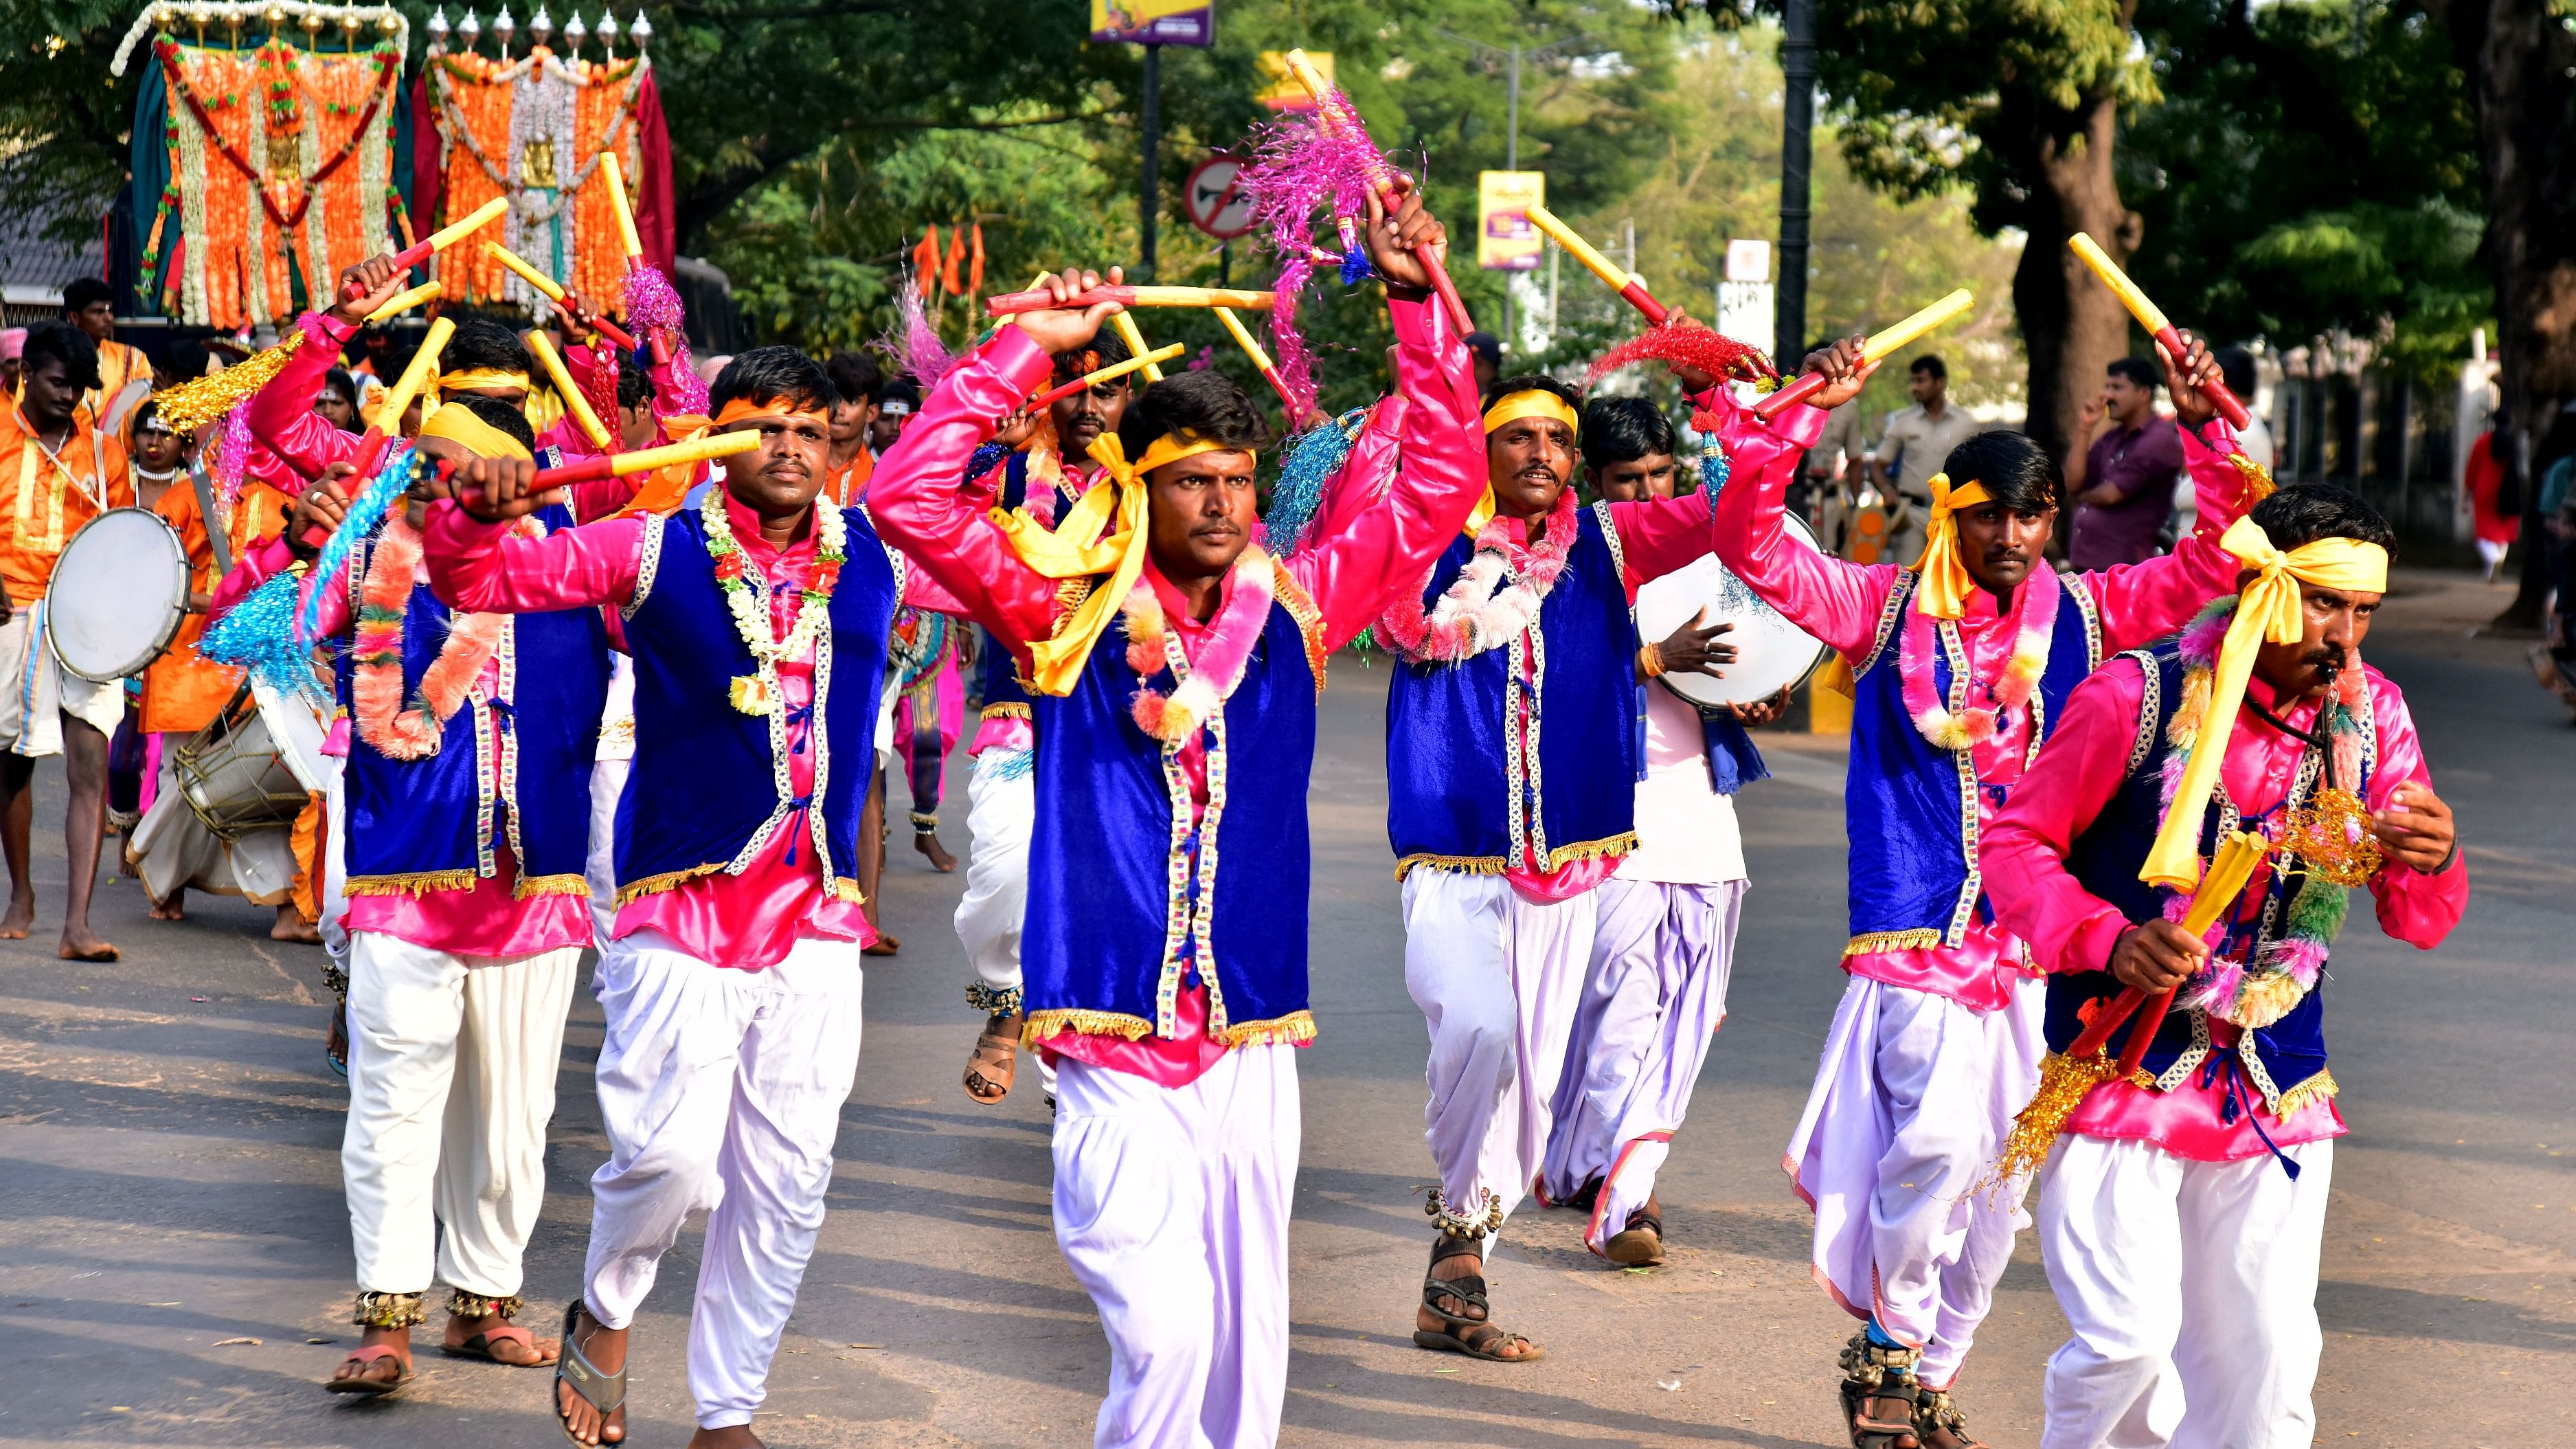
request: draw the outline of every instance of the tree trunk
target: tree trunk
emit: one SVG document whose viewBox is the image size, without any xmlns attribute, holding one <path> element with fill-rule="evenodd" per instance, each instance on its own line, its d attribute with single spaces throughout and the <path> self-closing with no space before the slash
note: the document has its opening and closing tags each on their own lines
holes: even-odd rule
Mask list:
<svg viewBox="0 0 2576 1449">
<path fill-rule="evenodd" d="M 2128 352 L 2129 320 L 2123 305 L 2066 246 L 2074 232 L 2088 232 L 2114 259 L 2124 264 L 2139 242 L 2140 221 L 2121 202 L 2112 168 L 2117 102 L 2103 96 L 2074 116 L 2075 126 L 2062 132 L 2063 113 L 2046 114 L 2036 125 L 2026 174 L 2038 185 L 2027 205 L 2027 242 L 2014 277 L 2013 297 L 2029 360 L 2027 433 L 2053 456 L 2062 458 L 2080 432 L 2080 408 L 2100 394 L 2108 362 Z"/>
<path fill-rule="evenodd" d="M 2455 59 L 2465 73 L 2477 108 L 2488 204 L 2484 249 L 2495 274 L 2502 406 L 2498 422 L 2536 441 L 2547 436 L 2559 401 L 2576 395 L 2576 80 L 2576 39 L 2550 14 L 2547 0 L 2435 0 L 2431 8 L 2450 31 Z M 2537 476 L 2525 478 L 2525 551 L 2518 596 L 2492 627 L 2519 632 L 2537 631 L 2546 585 L 2536 512 Z"/>
</svg>

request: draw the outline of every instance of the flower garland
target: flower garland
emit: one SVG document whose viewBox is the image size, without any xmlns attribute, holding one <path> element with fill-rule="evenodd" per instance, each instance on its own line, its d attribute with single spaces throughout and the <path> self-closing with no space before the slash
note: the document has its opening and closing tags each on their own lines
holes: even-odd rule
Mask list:
<svg viewBox="0 0 2576 1449">
<path fill-rule="evenodd" d="M 1461 661 L 1511 641 L 1529 628 L 1565 565 L 1578 531 L 1574 489 L 1563 490 L 1547 518 L 1544 536 L 1530 551 L 1526 576 L 1515 576 L 1510 564 L 1508 522 L 1498 514 L 1477 533 L 1469 563 L 1426 615 L 1418 590 L 1407 590 L 1382 614 L 1376 636 L 1389 651 L 1408 661 Z"/>
<path fill-rule="evenodd" d="M 418 760 L 438 753 L 444 728 L 497 648 L 508 616 L 499 614 L 455 614 L 435 660 L 423 674 L 417 694 L 407 699 L 403 675 L 404 639 L 408 605 L 422 554 L 422 537 L 398 514 L 386 523 L 364 578 L 351 655 L 353 668 L 352 695 L 360 738 L 380 753 L 398 760 Z"/>
<path fill-rule="evenodd" d="M 1149 580 L 1139 577 L 1121 608 L 1122 622 L 1127 640 L 1126 663 L 1138 676 L 1140 689 L 1130 708 L 1135 723 L 1149 736 L 1171 745 L 1190 739 L 1239 685 L 1268 618 L 1275 593 L 1275 577 L 1270 556 L 1258 546 L 1247 546 L 1233 566 L 1228 597 L 1195 664 L 1171 695 L 1154 689 L 1146 682 L 1169 666 L 1177 671 L 1178 652 L 1170 649 L 1164 612 Z"/>
<path fill-rule="evenodd" d="M 2251 961 L 2234 960 L 2219 951 L 2228 933 L 2245 929 L 2224 919 L 2210 931 L 2211 958 L 2185 985 L 2181 1003 L 2248 1030 L 2270 1025 L 2292 1010 L 2315 986 L 2347 912 L 2348 889 L 2311 864 L 2286 869 L 2287 852 L 2275 853 L 2264 889 L 2267 899 Z M 2318 778 L 2303 769 L 2300 779 L 2310 787 L 2308 801 L 2290 800 L 2280 816 L 2260 826 L 2278 847 L 2292 832 L 2304 808 L 2338 792 L 2358 802 L 2363 748 L 2360 714 L 2366 688 L 2357 658 L 2339 676 L 2319 715 L 2330 746 Z M 2216 653 L 2238 599 L 2232 595 L 2217 600 L 2185 627 L 2178 644 L 2185 670 L 2180 699 L 2166 733 L 2170 749 L 2161 771 L 2161 806 L 2169 811 L 2208 702 Z M 2168 893 L 2162 914 L 2178 924 L 2189 911 L 2191 895 Z M 2278 935 L 2270 932 L 2277 913 Z"/>
<path fill-rule="evenodd" d="M 2048 660 L 2063 585 L 2054 570 L 2042 563 L 2024 582 L 2015 604 L 2013 624 L 2016 631 L 2013 651 L 1996 679 L 1982 688 L 1991 705 L 1966 707 L 1954 713 L 1934 695 L 1932 654 L 1936 622 L 1917 608 L 1904 608 L 1899 660 L 1901 698 L 1918 733 L 1937 748 L 1953 752 L 1968 749 L 1993 737 L 2007 714 L 2025 708 Z M 1974 698 L 1979 686 L 1972 673 L 1960 697 Z"/>
<path fill-rule="evenodd" d="M 756 662 L 756 673 L 731 679 L 731 706 L 744 714 L 763 716 L 784 706 L 776 668 L 781 661 L 799 658 L 811 649 L 828 616 L 828 608 L 845 558 L 846 520 L 840 509 L 815 508 L 816 552 L 811 577 L 801 591 L 797 613 L 784 638 L 775 636 L 765 589 L 752 585 L 748 563 L 732 530 L 722 489 L 710 489 L 699 509 L 708 551 L 739 636 Z"/>
</svg>

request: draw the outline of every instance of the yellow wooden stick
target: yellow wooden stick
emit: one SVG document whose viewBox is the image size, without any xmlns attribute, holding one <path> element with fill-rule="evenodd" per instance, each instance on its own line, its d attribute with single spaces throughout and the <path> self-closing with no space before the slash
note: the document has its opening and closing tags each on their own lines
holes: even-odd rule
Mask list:
<svg viewBox="0 0 2576 1449">
<path fill-rule="evenodd" d="M 2255 867 L 2263 860 L 2269 848 L 2262 835 L 2240 831 L 2220 845 L 2180 927 L 2194 937 L 2202 936 L 2243 890 Z"/>
<path fill-rule="evenodd" d="M 457 328 L 453 318 L 441 317 L 431 322 L 421 347 L 387 395 L 375 414 L 374 425 L 388 437 L 399 435 L 403 415 L 435 374 L 440 353 Z"/>
<path fill-rule="evenodd" d="M 1083 375 L 1075 380 L 1049 389 L 1036 400 L 1041 404 L 1050 404 L 1059 399 L 1071 396 L 1103 383 L 1117 380 L 1141 369 L 1151 369 L 1158 363 L 1176 358 L 1186 351 L 1186 344 L 1173 344 L 1157 351 L 1136 355 L 1125 361 L 1105 366 Z"/>
<path fill-rule="evenodd" d="M 1879 361 L 1936 328 L 1966 312 L 1975 304 L 1972 290 L 1961 288 L 1886 329 L 1869 336 L 1864 348 L 1864 358 L 1868 361 Z"/>
<path fill-rule="evenodd" d="M 1275 372 L 1275 365 L 1262 347 L 1231 309 L 1219 305 L 1213 309 L 1222 323 L 1250 358 L 1258 370 L 1266 376 Z"/>
<path fill-rule="evenodd" d="M 365 320 L 369 324 L 383 321 L 443 295 L 443 283 L 433 280 L 398 294 L 369 314 Z"/>
<path fill-rule="evenodd" d="M 570 375 L 566 366 L 544 332 L 532 330 L 526 334 L 526 344 L 550 379 L 577 424 L 598 449 L 605 451 L 612 450 L 617 442 Z"/>
<path fill-rule="evenodd" d="M 1149 350 L 1138 326 L 1131 315 L 1123 311 L 1111 317 L 1112 323 L 1133 356 L 1144 357 Z M 1162 381 L 1161 367 L 1149 359 L 1142 368 L 1148 384 Z"/>
<path fill-rule="evenodd" d="M 464 218 L 432 234 L 425 245 L 431 253 L 440 252 L 504 214 L 508 208 L 508 200 L 504 197 L 495 197 Z"/>
<path fill-rule="evenodd" d="M 614 151 L 603 151 L 600 155 L 599 171 L 609 190 L 624 252 L 630 260 L 642 257 L 643 249 L 627 198 L 622 170 Z"/>
<path fill-rule="evenodd" d="M 2069 237 L 2068 245 L 2122 302 L 2150 335 L 2170 327 L 2170 321 L 2156 305 L 2098 245 L 2087 233 L 2078 232 Z"/>
<path fill-rule="evenodd" d="M 1629 275 L 1542 205 L 1530 204 L 1523 208 L 1524 214 L 1532 224 L 1614 291 L 1625 289 L 1631 279 Z"/>
<path fill-rule="evenodd" d="M 743 429 L 705 436 L 683 442 L 612 455 L 608 460 L 612 475 L 620 476 L 674 465 L 721 458 L 760 447 L 762 435 L 758 429 Z"/>
<path fill-rule="evenodd" d="M 564 289 L 541 271 L 500 243 L 487 241 L 485 245 L 486 252 L 553 302 L 562 303 L 565 299 Z"/>
</svg>

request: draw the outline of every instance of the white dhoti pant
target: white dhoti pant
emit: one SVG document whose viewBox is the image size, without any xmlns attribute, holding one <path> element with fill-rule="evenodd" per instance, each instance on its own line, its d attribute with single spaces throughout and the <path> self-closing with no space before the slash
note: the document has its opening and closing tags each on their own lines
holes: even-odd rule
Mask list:
<svg viewBox="0 0 2576 1449">
<path fill-rule="evenodd" d="M 1175 1449 L 1265 1449 L 1277 1440 L 1289 1357 L 1289 1227 L 1302 1134 L 1295 1048 L 1275 1044 L 1237 1048 L 1185 1087 L 1165 1087 L 1139 1076 L 1066 1058 L 1059 1067 L 1059 1108 L 1053 1135 L 1053 1213 L 1060 1250 L 1096 1306 L 1112 1352 L 1111 1382 L 1095 1426 L 1095 1445 Z"/>
<path fill-rule="evenodd" d="M 701 1429 L 749 1424 L 765 1396 L 765 1380 L 822 1223 L 842 1105 L 850 1095 L 860 1048 L 863 957 L 857 942 L 804 938 L 775 966 L 756 971 L 718 967 L 686 953 L 667 937 L 647 929 L 608 944 L 594 976 L 606 1023 L 595 1078 L 611 1155 L 593 1176 L 594 1207 L 585 1274 L 587 1308 L 607 1328 L 629 1327 L 690 1212 L 709 1211 L 688 1347 L 689 1378 Z"/>
<path fill-rule="evenodd" d="M 345 756 L 324 756 L 325 786 L 325 838 L 323 854 L 319 930 L 325 951 L 334 964 L 346 971 L 351 945 L 346 923 L 347 910 L 346 883 Z"/>
<path fill-rule="evenodd" d="M 1623 880 L 1600 900 L 1593 969 L 1573 1024 L 1568 1064 L 1555 1096 L 1544 1173 L 1545 1192 L 1554 1201 L 1570 1200 L 1593 1178 L 1603 1179 L 1585 1241 L 1597 1253 L 1649 1199 L 1723 1017 L 1734 941 L 1748 881 L 1738 880 L 1712 886 Z"/>
<path fill-rule="evenodd" d="M 1034 779 L 1027 752 L 990 748 L 975 757 L 968 784 L 970 842 L 965 889 L 952 921 L 970 964 L 969 1003 L 981 1009 L 1016 1014 L 1023 977 L 1020 952 L 1027 896 L 1028 854 L 1036 810 Z M 1042 1054 L 1035 1054 L 1044 1094 L 1057 1096 L 1057 1071 Z"/>
<path fill-rule="evenodd" d="M 1923 1350 L 1920 1382 L 1943 1389 L 1955 1378 L 2009 1259 L 2014 1234 L 2028 1223 L 2018 1188 L 1991 1192 L 1985 1184 L 2014 1116 L 2034 1093 L 2045 1048 L 2041 1033 L 2044 982 L 2025 978 L 2006 1008 L 1983 1012 L 1945 996 L 1856 977 L 1850 979 L 1821 1054 L 1818 1076 L 1783 1163 L 1816 1212 L 1812 1267 L 1819 1282 L 1853 1315 L 1874 1318 L 1890 1336 Z"/>
<path fill-rule="evenodd" d="M 617 879 L 615 869 L 615 820 L 619 802 L 632 769 L 632 758 L 606 758 L 594 760 L 591 782 L 589 830 L 585 870 L 595 941 L 604 950 L 611 937 L 617 911 Z"/>
<path fill-rule="evenodd" d="M 545 1184 L 544 1150 L 567 1014 L 581 954 L 575 946 L 514 958 L 463 956 L 366 930 L 353 935 L 349 994 L 349 1098 L 341 1160 L 360 1288 L 379 1293 L 425 1293 L 435 1279 L 473 1294 L 507 1298 L 521 1291 L 523 1252 L 539 1216 Z"/>
<path fill-rule="evenodd" d="M 1550 1134 L 1551 1108 L 1584 984 L 1591 972 L 1597 918 L 1605 900 L 1637 883 L 1614 880 L 1562 902 L 1538 903 L 1521 896 L 1503 877 L 1416 867 L 1403 882 L 1407 989 L 1426 1016 L 1430 1037 L 1426 1134 L 1450 1210 L 1460 1218 L 1480 1214 L 1489 1200 L 1507 1217 L 1537 1178 Z"/>
<path fill-rule="evenodd" d="M 2043 1445 L 2050 1449 L 2158 1449 L 2171 1443 L 2199 1449 L 2293 1449 L 2314 1439 L 2312 1391 L 2323 1344 L 2314 1304 L 2335 1144 L 2327 1139 L 2282 1149 L 2302 1169 L 2294 1181 L 2269 1154 L 2228 1163 L 2182 1158 L 2150 1142 L 2066 1135 L 2040 1174 L 2039 1237 L 2052 1287 L 2073 1335 L 2050 1359 L 2045 1381 Z"/>
</svg>

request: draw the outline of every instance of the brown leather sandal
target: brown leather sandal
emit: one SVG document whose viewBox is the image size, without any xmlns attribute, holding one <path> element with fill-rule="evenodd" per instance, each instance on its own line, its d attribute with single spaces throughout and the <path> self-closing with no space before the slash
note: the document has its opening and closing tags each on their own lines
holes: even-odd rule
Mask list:
<svg viewBox="0 0 2576 1449">
<path fill-rule="evenodd" d="M 979 1035 L 963 1077 L 964 1089 L 973 1100 L 982 1105 L 996 1105 L 1005 1099 L 1015 1080 L 1017 1045 L 1017 1033 L 999 1034 L 987 1029 Z"/>
</svg>

